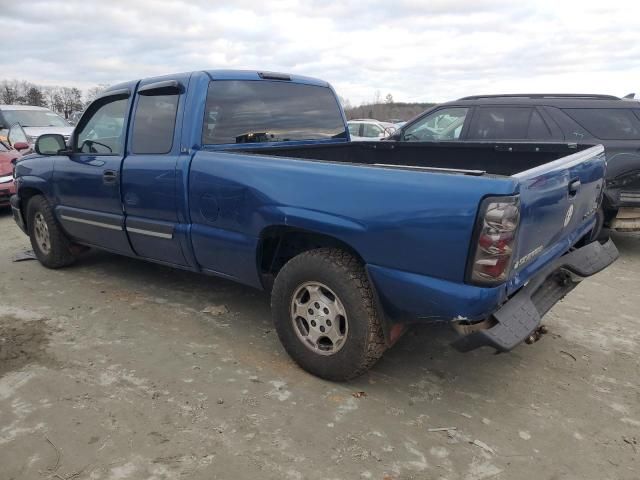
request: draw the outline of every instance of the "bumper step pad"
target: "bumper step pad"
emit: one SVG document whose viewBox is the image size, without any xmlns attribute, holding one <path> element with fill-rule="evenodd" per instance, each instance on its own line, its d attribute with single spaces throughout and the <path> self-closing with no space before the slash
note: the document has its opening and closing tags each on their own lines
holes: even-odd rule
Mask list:
<svg viewBox="0 0 640 480">
<path fill-rule="evenodd" d="M 584 278 L 601 271 L 617 259 L 619 253 L 613 242 L 610 240 L 604 244 L 594 242 L 561 257 L 531 280 L 526 286 L 521 289 L 491 316 L 491 322 L 482 322 L 481 327 L 473 332 L 473 325 L 465 328 L 471 332 L 456 339 L 451 345 L 458 350 L 464 352 L 483 346 L 490 346 L 501 352 L 509 351 L 530 336 L 539 326 L 543 316 Z"/>
</svg>

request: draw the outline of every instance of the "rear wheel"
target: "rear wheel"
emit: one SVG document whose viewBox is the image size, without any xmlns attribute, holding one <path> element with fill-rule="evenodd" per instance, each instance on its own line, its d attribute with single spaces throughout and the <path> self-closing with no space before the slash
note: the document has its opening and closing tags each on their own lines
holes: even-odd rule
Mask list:
<svg viewBox="0 0 640 480">
<path fill-rule="evenodd" d="M 598 209 L 595 214 L 596 218 L 596 223 L 594 227 L 589 236 L 589 242 L 599 241 L 602 243 L 606 242 L 609 238 L 610 234 L 610 230 L 605 225 L 605 221 L 606 215 L 602 205 Z"/>
<path fill-rule="evenodd" d="M 303 368 L 313 374 L 326 379 L 338 381 L 351 379 L 367 371 L 382 355 L 386 348 L 380 320 L 374 304 L 373 294 L 363 267 L 357 259 L 344 250 L 323 248 L 302 253 L 291 260 L 281 269 L 275 281 L 271 301 L 274 323 L 280 339 L 289 355 Z"/>
<path fill-rule="evenodd" d="M 29 200 L 27 207 L 27 222 L 29 235 L 34 252 L 41 264 L 48 268 L 60 268 L 73 263 L 76 257 L 71 250 L 71 244 L 66 236 L 60 228 L 55 218 L 52 210 L 47 200 L 41 195 L 36 195 Z"/>
</svg>

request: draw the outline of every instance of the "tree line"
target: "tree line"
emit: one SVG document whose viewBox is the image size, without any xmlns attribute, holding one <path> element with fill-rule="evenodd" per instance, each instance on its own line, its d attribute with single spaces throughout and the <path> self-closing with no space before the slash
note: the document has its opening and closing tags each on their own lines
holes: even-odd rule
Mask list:
<svg viewBox="0 0 640 480">
<path fill-rule="evenodd" d="M 74 112 L 81 111 L 100 93 L 109 86 L 101 84 L 83 91 L 75 87 L 53 86 L 42 86 L 23 80 L 0 80 L 0 103 L 10 105 L 29 105 L 46 107 L 68 119 Z"/>
<path fill-rule="evenodd" d="M 435 105 L 435 103 L 423 102 L 408 103 L 404 102 L 395 102 L 391 93 L 388 93 L 383 99 L 379 90 L 377 90 L 374 95 L 371 101 L 362 104 L 358 106 L 353 106 L 349 100 L 339 96 L 339 99 L 345 112 L 347 120 L 358 119 L 375 119 L 381 121 L 395 121 L 397 120 L 406 121 L 414 117 Z"/>
</svg>

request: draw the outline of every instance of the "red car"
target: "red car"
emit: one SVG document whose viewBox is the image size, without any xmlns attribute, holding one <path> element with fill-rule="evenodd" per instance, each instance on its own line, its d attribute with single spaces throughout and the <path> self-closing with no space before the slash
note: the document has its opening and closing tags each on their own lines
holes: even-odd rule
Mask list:
<svg viewBox="0 0 640 480">
<path fill-rule="evenodd" d="M 28 151 L 29 147 L 28 144 L 16 143 L 15 148 L 12 147 L 1 141 L 0 142 L 0 208 L 4 207 L 9 205 L 10 196 L 15 193 L 15 188 L 13 176 L 13 167 L 16 161 L 24 152 Z"/>
</svg>

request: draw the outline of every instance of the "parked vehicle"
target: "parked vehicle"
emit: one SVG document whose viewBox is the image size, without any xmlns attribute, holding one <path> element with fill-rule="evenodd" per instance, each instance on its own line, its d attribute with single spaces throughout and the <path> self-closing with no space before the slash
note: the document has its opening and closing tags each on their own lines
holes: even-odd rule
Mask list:
<svg viewBox="0 0 640 480">
<path fill-rule="evenodd" d="M 22 156 L 23 152 L 28 152 L 28 145 L 22 144 L 17 144 L 15 149 L 4 142 L 0 141 L 0 209 L 9 206 L 10 198 L 11 195 L 15 194 L 15 185 L 13 175 L 13 169 L 18 158 Z"/>
<path fill-rule="evenodd" d="M 607 173 L 607 186 L 598 221 L 607 227 L 620 231 L 640 231 L 640 103 L 606 95 L 513 94 L 515 95 L 500 95 L 472 96 L 436 106 L 402 127 L 389 140 L 408 142 L 459 141 L 465 142 L 492 141 L 559 141 L 600 144 L 604 145 L 608 162 Z"/>
<path fill-rule="evenodd" d="M 9 130 L 13 127 L 17 125 L 25 131 L 20 135 L 25 137 L 27 142 L 30 146 L 34 146 L 37 137 L 45 133 L 58 133 L 68 140 L 73 128 L 65 119 L 47 108 L 34 106 L 16 105 L 0 105 L 0 135 L 7 137 L 10 141 L 9 134 Z"/>
<path fill-rule="evenodd" d="M 368 119 L 356 119 L 347 122 L 350 135 L 351 141 L 366 141 L 381 140 L 391 135 L 396 131 L 397 127 L 391 123 Z"/>
<path fill-rule="evenodd" d="M 461 334 L 453 346 L 464 351 L 486 345 L 505 352 L 535 334 L 543 315 L 582 279 L 606 267 L 618 256 L 613 242 L 588 242 L 603 189 L 605 166 L 604 147 L 572 144 L 431 144 L 350 142 L 344 115 L 331 85 L 311 78 L 261 72 L 207 71 L 145 79 L 113 86 L 91 104 L 79 122 L 67 147 L 61 135 L 43 134 L 36 143 L 37 153 L 19 161 L 16 168 L 17 194 L 10 199 L 15 221 L 29 236 L 37 258 L 45 267 L 60 268 L 75 261 L 79 244 L 233 280 L 270 292 L 274 323 L 285 349 L 304 369 L 326 379 L 344 380 L 365 372 L 411 323 L 449 322 Z"/>
</svg>

